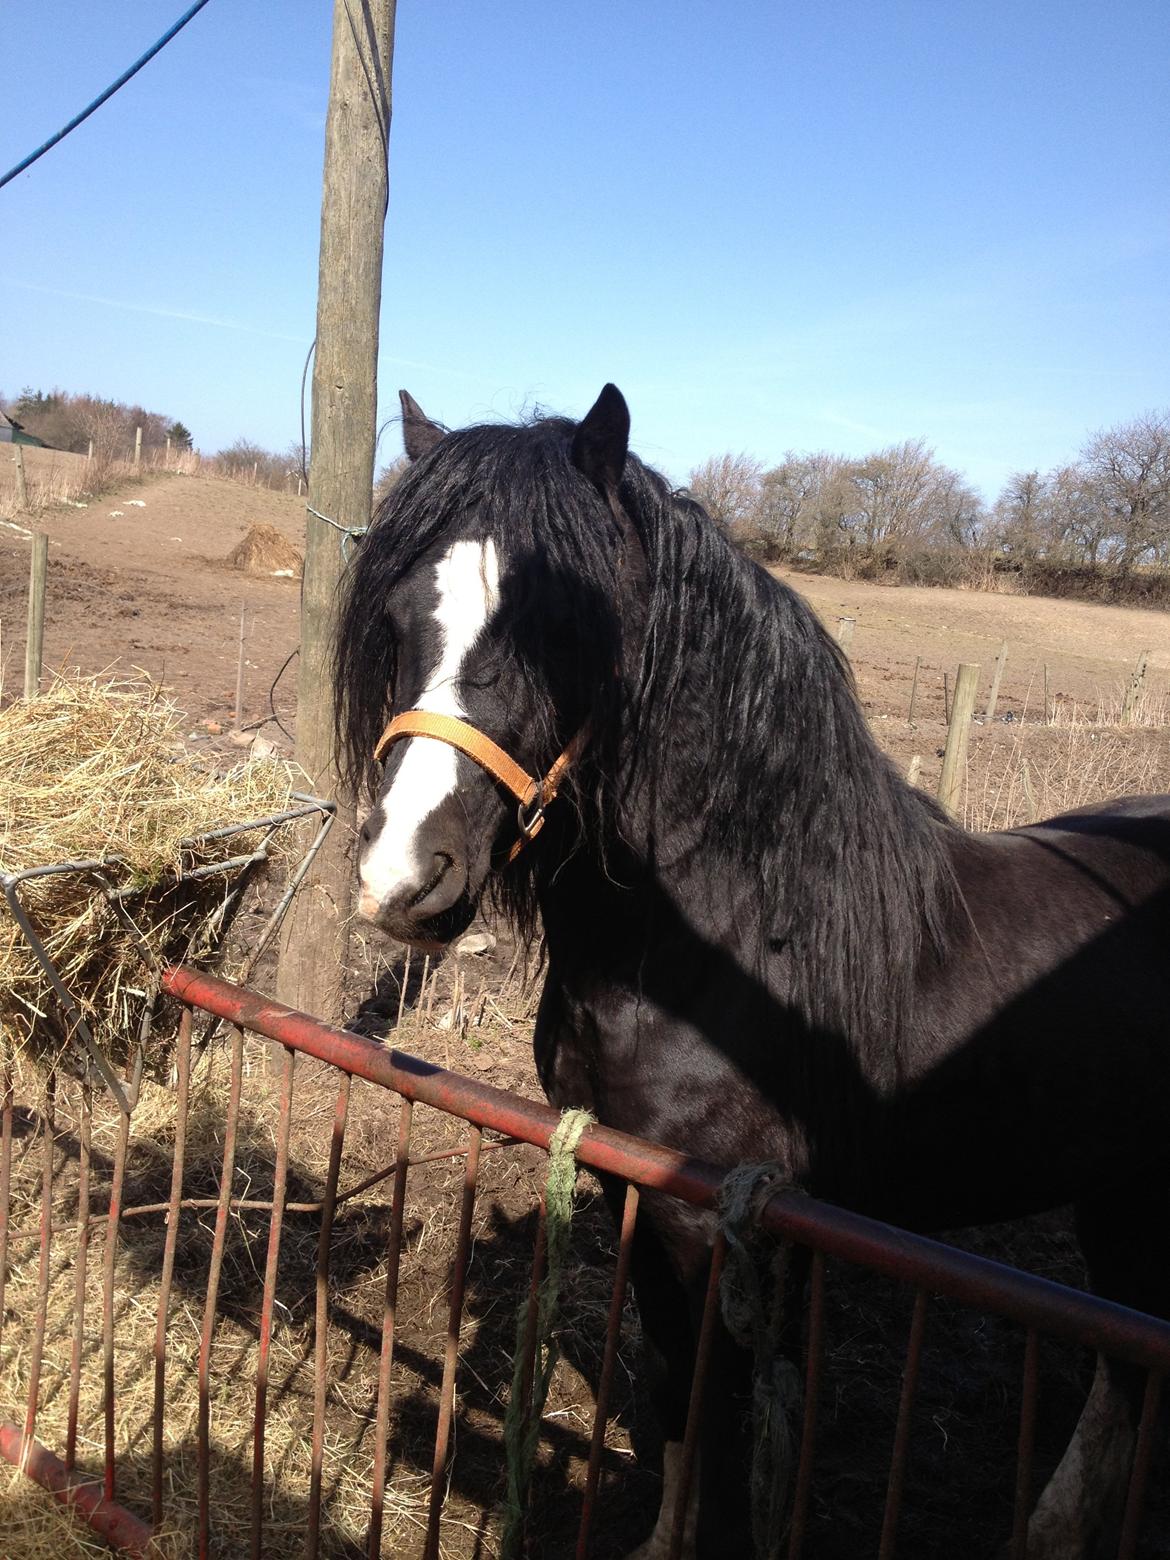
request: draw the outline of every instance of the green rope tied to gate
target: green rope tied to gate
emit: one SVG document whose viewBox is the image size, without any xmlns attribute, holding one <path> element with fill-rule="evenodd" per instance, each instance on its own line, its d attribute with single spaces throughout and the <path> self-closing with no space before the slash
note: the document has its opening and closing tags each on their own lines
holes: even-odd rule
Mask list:
<svg viewBox="0 0 1170 1560">
<path fill-rule="evenodd" d="M 751 1477 L 752 1528 L 756 1560 L 774 1560 L 780 1553 L 786 1527 L 787 1498 L 793 1466 L 794 1443 L 788 1413 L 801 1399 L 801 1380 L 795 1366 L 780 1350 L 785 1310 L 787 1246 L 759 1230 L 756 1220 L 761 1206 L 775 1192 L 793 1186 L 787 1172 L 776 1162 L 741 1166 L 727 1175 L 721 1185 L 717 1204 L 726 1253 L 719 1287 L 723 1320 L 734 1340 L 754 1353 L 752 1412 L 753 1442 Z"/>
<path fill-rule="evenodd" d="M 596 1118 L 584 1109 L 566 1109 L 550 1140 L 548 1173 L 545 1197 L 546 1247 L 545 1273 L 538 1290 L 533 1371 L 530 1406 L 523 1401 L 528 1299 L 523 1300 L 519 1313 L 512 1385 L 504 1426 L 507 1479 L 506 1519 L 500 1560 L 516 1560 L 521 1552 L 528 1491 L 546 1400 L 559 1352 L 554 1332 L 558 1316 L 561 1276 L 568 1245 L 577 1172 L 576 1151 L 583 1132 Z"/>
</svg>

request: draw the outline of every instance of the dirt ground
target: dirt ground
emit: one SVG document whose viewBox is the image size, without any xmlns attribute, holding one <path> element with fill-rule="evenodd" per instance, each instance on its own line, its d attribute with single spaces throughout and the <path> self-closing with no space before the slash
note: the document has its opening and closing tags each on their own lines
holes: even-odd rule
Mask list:
<svg viewBox="0 0 1170 1560">
<path fill-rule="evenodd" d="M 1001 641 L 1009 645 L 996 722 L 975 726 L 965 812 L 974 822 L 1009 821 L 1044 799 L 1089 801 L 1086 793 L 1170 787 L 1170 729 L 1163 718 L 1170 661 L 1170 617 L 1148 611 L 948 590 L 907 589 L 789 575 L 833 631 L 843 615 L 856 619 L 849 653 L 875 734 L 901 766 L 918 756 L 924 786 L 935 786 L 946 731 L 944 686 L 962 660 L 980 664 L 980 711 Z M 13 517 L 0 459 L 0 652 L 5 696 L 20 691 L 30 528 L 50 536 L 45 664 L 93 672 L 143 670 L 174 690 L 192 747 L 238 757 L 225 732 L 233 720 L 241 609 L 245 616 L 246 679 L 242 718 L 287 752 L 295 725 L 295 664 L 276 680 L 297 643 L 299 587 L 294 579 L 240 574 L 224 561 L 254 522 L 266 521 L 303 548 L 303 504 L 294 497 L 205 476 L 148 476 L 82 508 Z M 932 1305 L 900 1554 L 989 1558 L 1009 1530 L 1022 1337 L 1016 1330 L 939 1301 Z M 452 1560 L 497 1554 L 503 1477 L 499 1441 L 518 1302 L 526 1284 L 540 1155 L 503 1149 L 484 1158 L 457 1389 L 456 1450 L 442 1549 Z M 827 1328 L 829 1366 L 809 1555 L 837 1560 L 876 1550 L 910 1301 L 880 1280 L 833 1267 Z M 439 970 L 406 969 L 401 950 L 359 930 L 350 977 L 351 1018 L 375 1035 L 391 1031 L 399 1047 L 500 1086 L 538 1095 L 529 1048 L 535 994 L 505 937 L 486 953 L 451 957 Z M 334 1234 L 324 1553 L 360 1553 L 360 1493 L 367 1478 L 390 1199 L 387 1183 L 347 1205 Z M 413 1172 L 408 1207 L 387 1554 L 420 1554 L 460 1170 L 444 1164 Z M 529 1553 L 553 1557 L 572 1552 L 615 1237 L 596 1188 L 587 1183 L 579 1206 L 561 1339 L 566 1361 L 554 1384 Z M 231 1382 L 248 1379 L 267 1220 L 259 1215 L 234 1226 L 217 1348 L 219 1408 L 231 1425 L 215 1442 L 220 1555 L 242 1553 L 248 1448 Z M 594 1553 L 606 1560 L 644 1535 L 657 1500 L 654 1437 L 637 1383 L 637 1315 L 627 1307 Z M 307 1420 L 315 1227 L 293 1222 L 281 1270 L 275 1399 Z M 1050 1470 L 1072 1425 L 1090 1366 L 1077 1350 L 1048 1344 L 1043 1353 L 1038 1473 Z M 1056 1215 L 976 1239 L 975 1248 L 1069 1282 L 1083 1278 L 1066 1217 Z M 139 1219 L 125 1239 L 121 1345 L 147 1361 L 161 1226 Z M 298 1083 L 293 1166 L 305 1199 L 320 1195 L 335 1081 L 307 1067 Z M 304 1532 L 304 1434 L 275 1432 L 269 1553 L 299 1554 Z M 393 1159 L 396 1120 L 376 1091 L 360 1086 L 352 1101 L 341 1184 L 349 1186 Z M 273 1087 L 259 1061 L 247 1078 L 256 1125 L 244 1170 L 252 1197 L 271 1184 Z M 176 1332 L 195 1338 L 209 1247 L 209 1220 L 190 1225 Z M 9 1560 L 42 1560 L 30 1537 L 42 1514 L 33 1497 L 0 1487 L 7 1513 L 0 1551 Z M 1095 721 L 1114 707 L 1138 656 L 1148 652 L 1149 725 L 1123 733 Z M 128 1203 L 154 1200 L 171 1129 L 154 1122 L 133 1165 Z M 190 1365 L 182 1370 L 188 1397 L 170 1446 L 180 1528 L 190 1533 Z M 141 1504 L 149 1473 L 141 1425 L 127 1427 L 128 1498 Z M 454 1143 L 455 1125 L 427 1115 L 415 1147 L 433 1152 Z M 25 1120 L 28 1213 L 35 1223 L 34 1114 Z M 1158 1510 L 1145 1556 L 1170 1555 L 1166 1511 Z M 93 1553 L 63 1530 L 54 1554 Z M 63 1196 L 77 1148 L 62 1134 Z M 914 720 L 907 719 L 917 660 Z M 31 1248 L 20 1271 L 32 1283 Z M 216 1189 L 212 1154 L 205 1189 Z"/>
</svg>

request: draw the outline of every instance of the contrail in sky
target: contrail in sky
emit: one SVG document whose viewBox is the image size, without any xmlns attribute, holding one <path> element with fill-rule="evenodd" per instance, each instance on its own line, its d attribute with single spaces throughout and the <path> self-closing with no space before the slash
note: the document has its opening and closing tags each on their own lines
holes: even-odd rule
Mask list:
<svg viewBox="0 0 1170 1560">
<path fill-rule="evenodd" d="M 29 291 L 161 318 L 173 319 L 258 335 L 272 339 L 290 342 L 303 346 L 309 338 L 304 335 L 296 335 L 264 329 L 241 322 L 198 312 L 125 301 L 40 285 L 9 278 L 8 284 Z"/>
</svg>

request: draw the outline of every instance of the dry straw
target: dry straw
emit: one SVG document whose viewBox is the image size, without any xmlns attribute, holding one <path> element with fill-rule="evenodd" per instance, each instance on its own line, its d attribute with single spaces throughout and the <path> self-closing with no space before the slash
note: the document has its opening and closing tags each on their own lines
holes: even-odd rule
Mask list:
<svg viewBox="0 0 1170 1560">
<path fill-rule="evenodd" d="M 150 972 L 143 951 L 154 961 L 200 956 L 216 946 L 234 878 L 228 873 L 189 880 L 191 870 L 245 854 L 262 840 L 262 830 L 217 840 L 200 838 L 211 831 L 275 814 L 288 808 L 294 781 L 288 765 L 270 760 L 243 763 L 223 774 L 183 748 L 179 712 L 159 687 L 146 682 L 62 676 L 36 701 L 17 700 L 0 712 L 0 869 L 9 874 L 62 862 L 102 862 L 107 883 L 129 892 L 112 904 L 97 876 L 83 871 L 31 879 L 20 885 L 20 898 L 36 931 L 103 1049 L 115 1060 L 124 1055 L 141 1019 Z M 8 1046 L 55 1054 L 66 1041 L 64 1019 L 32 950 L 10 914 L 0 913 L 0 1021 Z"/>
</svg>

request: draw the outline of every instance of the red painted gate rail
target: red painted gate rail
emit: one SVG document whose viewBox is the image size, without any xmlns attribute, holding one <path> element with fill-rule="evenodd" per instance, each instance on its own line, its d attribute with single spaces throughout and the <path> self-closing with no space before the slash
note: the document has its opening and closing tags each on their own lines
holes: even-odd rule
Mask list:
<svg viewBox="0 0 1170 1560">
<path fill-rule="evenodd" d="M 436 1560 L 449 1468 L 460 1336 L 479 1163 L 484 1129 L 546 1150 L 560 1115 L 549 1106 L 456 1074 L 287 1008 L 251 990 L 181 966 L 166 971 L 163 988 L 185 1007 L 177 1055 L 178 1111 L 169 1201 L 133 1210 L 121 1208 L 131 1116 L 123 1115 L 114 1154 L 103 1261 L 102 1339 L 104 1458 L 100 1483 L 77 1469 L 78 1394 L 84 1347 L 84 1301 L 88 1235 L 90 1150 L 88 1116 L 82 1116 L 75 1254 L 78 1303 L 70 1354 L 68 1431 L 62 1459 L 35 1439 L 52 1241 L 53 1131 L 44 1121 L 39 1286 L 41 1309 L 27 1342 L 29 1386 L 22 1424 L 0 1422 L 0 1453 L 75 1509 L 109 1542 L 131 1554 L 152 1554 L 152 1534 L 166 1529 L 164 1417 L 168 1329 L 181 1211 L 194 1205 L 213 1207 L 215 1220 L 198 1363 L 197 1473 L 199 1518 L 191 1552 L 210 1554 L 214 1541 L 211 1483 L 211 1355 L 228 1223 L 233 1207 L 256 1206 L 271 1209 L 260 1308 L 252 1440 L 251 1555 L 265 1553 L 265 1421 L 282 1228 L 287 1198 L 295 1055 L 309 1055 L 339 1070 L 326 1188 L 319 1210 L 311 1475 L 305 1554 L 320 1552 L 330 1246 L 352 1076 L 394 1092 L 401 1099 L 397 1159 L 375 1180 L 393 1178 L 366 1553 L 383 1553 L 391 1385 L 407 1171 L 427 1159 L 461 1157 L 464 1167 L 423 1555 Z M 787 1547 L 790 1560 L 800 1556 L 810 1516 L 814 1446 L 822 1373 L 824 1258 L 837 1257 L 910 1285 L 915 1298 L 878 1555 L 894 1555 L 927 1296 L 944 1294 L 976 1310 L 1009 1318 L 1026 1328 L 1011 1554 L 1023 1556 L 1031 1497 L 1040 1334 L 1075 1340 L 1148 1370 L 1148 1384 L 1118 1554 L 1124 1560 L 1136 1553 L 1162 1376 L 1170 1366 L 1170 1324 L 789 1191 L 769 1199 L 760 1220 L 773 1234 L 812 1249 L 803 1422 Z M 117 1500 L 113 1288 L 120 1219 L 131 1212 L 167 1215 L 154 1343 L 154 1412 L 151 1430 L 153 1508 L 146 1519 Z M 594 1125 L 581 1138 L 577 1159 L 628 1184 L 597 1393 L 576 1555 L 588 1555 L 640 1189 L 653 1189 L 707 1209 L 715 1203 L 722 1172 L 710 1165 L 617 1131 Z M 183 1195 L 193 1010 L 233 1024 L 230 1088 L 218 1196 L 197 1201 Z M 233 1195 L 246 1030 L 283 1045 L 272 1201 L 250 1204 Z M 465 1147 L 443 1155 L 410 1156 L 411 1110 L 419 1103 L 468 1123 Z M 10 1080 L 4 1088 L 0 1172 L 0 1327 L 8 1269 L 14 1113 Z M 705 1363 L 701 1349 L 684 1452 L 683 1502 L 704 1388 Z M 717 1242 L 702 1335 L 711 1333 L 722 1252 Z M 530 1304 L 525 1350 L 530 1382 L 536 1306 Z M 544 1248 L 541 1208 L 533 1264 L 534 1295 Z M 672 1553 L 682 1543 L 681 1513 Z"/>
</svg>

